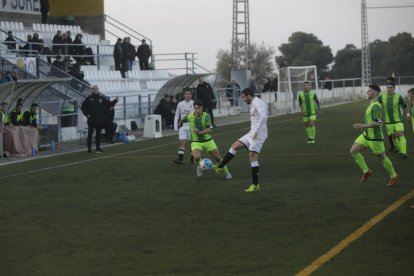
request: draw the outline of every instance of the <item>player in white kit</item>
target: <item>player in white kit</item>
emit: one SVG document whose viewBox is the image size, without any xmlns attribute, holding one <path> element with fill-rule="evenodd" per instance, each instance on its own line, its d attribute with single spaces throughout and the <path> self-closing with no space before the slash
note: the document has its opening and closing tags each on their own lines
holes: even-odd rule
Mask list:
<svg viewBox="0 0 414 276">
<path fill-rule="evenodd" d="M 187 87 L 183 89 L 183 98 L 185 99 L 178 103 L 175 115 L 174 122 L 174 130 L 178 132 L 179 136 L 179 140 L 178 147 L 179 145 L 178 155 L 178 159 L 173 161 L 174 163 L 179 164 L 183 164 L 184 157 L 187 141 L 191 140 L 190 128 L 188 123 L 184 123 L 181 128 L 179 125 L 179 120 L 189 113 L 194 112 L 194 102 L 192 99 L 192 93 L 191 88 Z"/>
<path fill-rule="evenodd" d="M 244 192 L 255 192 L 260 190 L 259 182 L 259 166 L 258 157 L 262 147 L 268 135 L 267 126 L 267 121 L 268 117 L 266 105 L 260 98 L 254 96 L 254 92 L 250 88 L 246 88 L 241 93 L 241 97 L 245 103 L 249 105 L 250 109 L 251 123 L 251 128 L 249 132 L 232 144 L 228 152 L 221 162 L 215 168 L 217 172 L 220 172 L 223 167 L 236 155 L 238 149 L 245 147 L 249 150 L 249 157 L 251 169 L 252 183 Z"/>
</svg>

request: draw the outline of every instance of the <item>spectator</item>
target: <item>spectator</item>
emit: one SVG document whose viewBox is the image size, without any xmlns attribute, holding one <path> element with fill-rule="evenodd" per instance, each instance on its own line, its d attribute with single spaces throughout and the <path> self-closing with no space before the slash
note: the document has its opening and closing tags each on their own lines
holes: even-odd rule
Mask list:
<svg viewBox="0 0 414 276">
<path fill-rule="evenodd" d="M 105 124 L 105 135 L 107 142 L 112 143 L 112 145 L 115 141 L 114 140 L 115 131 L 116 133 L 117 124 L 118 123 L 114 122 L 115 110 L 115 105 L 111 105 L 106 107 L 106 112 L 107 110 L 104 126 Z"/>
<path fill-rule="evenodd" d="M 8 37 L 5 39 L 4 44 L 6 44 L 8 48 L 8 49 L 12 50 L 16 50 L 16 40 L 14 39 L 12 31 L 8 31 Z"/>
<path fill-rule="evenodd" d="M 142 39 L 142 44 L 138 47 L 137 54 L 139 61 L 140 70 L 149 70 L 148 62 L 150 57 L 152 56 L 152 52 L 150 46 L 147 44 L 145 39 Z"/>
<path fill-rule="evenodd" d="M 47 23 L 49 8 L 49 0 L 40 0 L 40 4 L 41 18 L 41 22 L 42 24 L 46 24 Z"/>
<path fill-rule="evenodd" d="M 52 47 L 53 53 L 58 54 L 63 54 L 64 52 L 64 48 L 62 44 L 63 44 L 62 33 L 59 29 L 56 34 L 54 36 L 52 40 Z"/>
<path fill-rule="evenodd" d="M 33 42 L 33 38 L 31 34 L 28 34 L 27 36 L 27 40 L 25 45 L 20 49 L 23 50 L 24 50 L 24 55 L 28 56 L 32 56 Z"/>
<path fill-rule="evenodd" d="M 100 147 L 100 139 L 101 131 L 104 126 L 106 115 L 107 107 L 113 105 L 117 103 L 120 97 L 116 97 L 113 101 L 109 101 L 108 98 L 103 96 L 99 94 L 99 88 L 96 84 L 91 88 L 92 94 L 85 99 L 82 104 L 81 109 L 83 113 L 87 118 L 88 130 L 87 143 L 88 153 L 91 153 L 92 140 L 93 132 L 96 131 L 96 139 L 95 137 L 96 145 L 96 153 L 104 153 Z"/>
<path fill-rule="evenodd" d="M 232 78 L 231 83 L 228 84 L 226 90 L 226 96 L 230 102 L 232 107 L 233 106 L 234 106 L 235 99 L 238 99 L 239 97 L 240 89 L 240 85 L 233 79 Z"/>
<path fill-rule="evenodd" d="M 77 34 L 73 42 L 72 51 L 75 56 L 73 57 L 76 61 L 82 65 L 84 64 L 95 65 L 92 48 L 88 47 L 88 49 L 82 42 L 82 36 L 81 34 Z"/>
<path fill-rule="evenodd" d="M 176 106 L 173 104 L 173 100 L 170 98 L 175 98 L 167 94 L 165 94 L 163 100 L 162 98 L 154 111 L 154 115 L 155 114 L 161 115 L 165 122 L 166 127 L 169 128 L 173 128 L 174 121 L 175 111 Z"/>
<path fill-rule="evenodd" d="M 115 66 L 115 70 L 118 71 L 120 71 L 121 70 L 123 54 L 122 47 L 121 48 L 122 39 L 120 38 L 118 38 L 116 43 L 114 46 L 113 54 Z"/>
<path fill-rule="evenodd" d="M 44 43 L 43 39 L 40 38 L 38 33 L 34 33 L 33 36 L 33 42 L 32 49 L 36 51 L 37 51 L 38 54 L 42 54 L 46 55 L 47 61 L 50 65 L 51 63 L 51 56 L 52 52 L 48 47 L 44 47 Z"/>
<path fill-rule="evenodd" d="M 8 106 L 7 102 L 1 102 L 0 107 L 0 124 L 3 125 L 8 125 L 9 123 L 9 117 L 7 113 L 7 106 Z"/>
<path fill-rule="evenodd" d="M 9 114 L 10 121 L 11 125 L 15 126 L 19 126 L 23 124 L 23 111 L 22 113 L 23 108 L 23 104 L 18 102 L 16 105 L 16 106 Z"/>
<path fill-rule="evenodd" d="M 249 88 L 253 91 L 254 95 L 260 98 L 259 91 L 256 79 L 256 75 L 252 75 L 251 78 L 250 85 L 249 83 Z"/>
<path fill-rule="evenodd" d="M 214 125 L 213 109 L 216 105 L 216 98 L 215 98 L 213 90 L 211 86 L 208 82 L 205 82 L 203 78 L 200 78 L 196 90 L 196 98 L 197 100 L 201 100 L 203 102 L 204 112 L 206 112 L 210 115 L 212 126 L 212 127 L 216 127 L 215 123 Z"/>
<path fill-rule="evenodd" d="M 65 33 L 62 34 L 63 49 L 64 49 L 63 53 L 66 55 L 71 54 L 72 52 L 72 45 L 73 43 L 71 39 L 68 39 L 68 35 Z"/>
<path fill-rule="evenodd" d="M 3 83 L 10 82 L 14 80 L 12 75 L 11 71 L 7 71 L 4 77 L 2 77 L 4 78 L 0 80 L 0 83 Z"/>
<path fill-rule="evenodd" d="M 83 78 L 85 77 L 83 72 L 79 69 L 81 69 L 81 67 L 79 63 L 76 63 L 72 68 L 70 72 L 68 73 L 75 79 L 72 79 L 71 83 L 71 87 L 82 92 L 90 86 L 90 83 L 86 80 Z"/>
<path fill-rule="evenodd" d="M 71 36 L 71 31 L 67 31 L 66 33 L 67 35 L 67 40 L 70 42 L 68 43 L 73 43 L 73 40 Z"/>
<path fill-rule="evenodd" d="M 22 125 L 24 126 L 28 126 L 37 127 L 37 114 L 38 104 L 34 103 L 32 103 L 30 109 L 30 110 L 24 112 L 23 114 Z"/>
<path fill-rule="evenodd" d="M 53 62 L 52 65 L 50 72 L 51 77 L 52 76 L 61 77 L 67 77 L 67 75 L 61 71 L 67 72 L 66 71 L 65 63 L 62 60 L 62 58 L 59 54 Z"/>
</svg>

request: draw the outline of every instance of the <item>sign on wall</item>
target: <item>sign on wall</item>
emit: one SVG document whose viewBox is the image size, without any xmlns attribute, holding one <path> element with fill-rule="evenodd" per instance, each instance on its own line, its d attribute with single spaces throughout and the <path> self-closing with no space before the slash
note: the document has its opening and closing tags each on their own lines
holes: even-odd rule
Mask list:
<svg viewBox="0 0 414 276">
<path fill-rule="evenodd" d="M 9 12 L 27 14 L 33 14 L 40 15 L 40 0 L 0 0 L 1 2 L 1 7 L 0 11 L 3 12 Z"/>
</svg>

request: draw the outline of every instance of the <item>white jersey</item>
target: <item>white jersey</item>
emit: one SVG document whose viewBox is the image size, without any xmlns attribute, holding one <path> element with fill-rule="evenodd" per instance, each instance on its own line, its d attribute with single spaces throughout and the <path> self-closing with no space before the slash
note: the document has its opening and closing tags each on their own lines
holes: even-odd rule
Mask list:
<svg viewBox="0 0 414 276">
<path fill-rule="evenodd" d="M 250 132 L 251 133 L 257 132 L 260 137 L 267 138 L 268 131 L 267 130 L 267 119 L 268 117 L 266 105 L 260 98 L 256 97 L 254 97 L 250 104 L 251 129 Z"/>
<path fill-rule="evenodd" d="M 182 119 L 186 115 L 192 113 L 190 112 L 194 112 L 194 102 L 193 100 L 187 101 L 184 100 L 178 103 L 175 115 L 174 122 L 174 128 L 177 132 L 178 128 L 178 123 L 180 118 Z M 184 123 L 182 127 L 182 129 L 188 129 L 189 131 L 189 125 L 188 123 Z"/>
</svg>

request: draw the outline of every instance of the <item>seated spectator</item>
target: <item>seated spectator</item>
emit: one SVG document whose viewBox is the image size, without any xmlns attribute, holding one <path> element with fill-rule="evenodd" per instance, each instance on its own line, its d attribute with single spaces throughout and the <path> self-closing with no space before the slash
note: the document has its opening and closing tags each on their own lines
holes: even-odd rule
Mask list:
<svg viewBox="0 0 414 276">
<path fill-rule="evenodd" d="M 7 102 L 1 102 L 0 107 L 0 124 L 4 125 L 8 125 L 9 123 L 9 117 L 7 113 L 7 106 L 8 106 Z"/>
<path fill-rule="evenodd" d="M 59 29 L 56 34 L 53 38 L 52 43 L 53 46 L 52 47 L 53 53 L 58 54 L 63 54 L 64 52 L 64 46 L 61 44 L 63 44 L 62 33 Z"/>
<path fill-rule="evenodd" d="M 10 111 L 9 116 L 10 120 L 10 124 L 14 126 L 19 126 L 23 125 L 23 111 L 22 113 L 23 108 L 23 104 L 19 103 L 17 103 L 15 108 L 14 109 Z"/>
<path fill-rule="evenodd" d="M 62 58 L 59 54 L 53 62 L 52 65 L 57 68 L 63 71 L 67 71 L 65 69 L 65 64 L 62 60 Z M 53 66 L 52 69 L 50 70 L 53 70 Z"/>
<path fill-rule="evenodd" d="M 8 37 L 5 39 L 4 44 L 6 44 L 8 48 L 8 49 L 12 50 L 16 50 L 16 40 L 14 39 L 12 31 L 8 31 Z"/>
<path fill-rule="evenodd" d="M 76 79 L 72 79 L 71 84 L 70 82 L 71 87 L 82 92 L 86 90 L 90 85 L 90 83 L 86 80 L 83 78 L 85 77 L 83 72 L 80 70 L 81 66 L 79 63 L 76 63 L 72 68 L 70 72 L 69 73 L 71 76 L 75 78 Z"/>
<path fill-rule="evenodd" d="M 165 124 L 167 128 L 173 128 L 175 112 L 176 108 L 176 104 L 174 104 L 174 97 L 167 94 L 165 94 L 163 100 L 162 98 L 154 111 L 154 115 L 155 114 L 161 115 L 162 119 L 165 120 Z"/>
<path fill-rule="evenodd" d="M 13 75 L 12 77 L 12 72 L 10 71 L 6 71 L 6 73 L 4 77 L 0 80 L 0 84 L 3 83 L 10 82 L 14 80 Z"/>
<path fill-rule="evenodd" d="M 92 48 L 88 47 L 88 49 L 82 42 L 82 36 L 81 34 L 77 34 L 74 41 L 73 42 L 72 50 L 72 54 L 76 56 L 72 57 L 79 63 L 82 65 L 87 64 L 91 65 L 95 65 Z"/>
<path fill-rule="evenodd" d="M 24 50 L 24 55 L 29 56 L 33 56 L 32 50 L 33 48 L 33 39 L 31 34 L 28 34 L 27 37 L 27 41 L 25 45 L 20 49 L 23 50 Z"/>
<path fill-rule="evenodd" d="M 32 103 L 30 109 L 30 110 L 24 112 L 23 114 L 22 125 L 24 126 L 28 126 L 37 127 L 37 112 L 38 106 L 36 103 Z"/>
<path fill-rule="evenodd" d="M 73 43 L 73 40 L 71 36 L 71 31 L 67 31 L 66 33 L 67 37 L 67 40 L 70 42 L 68 43 Z"/>
</svg>

